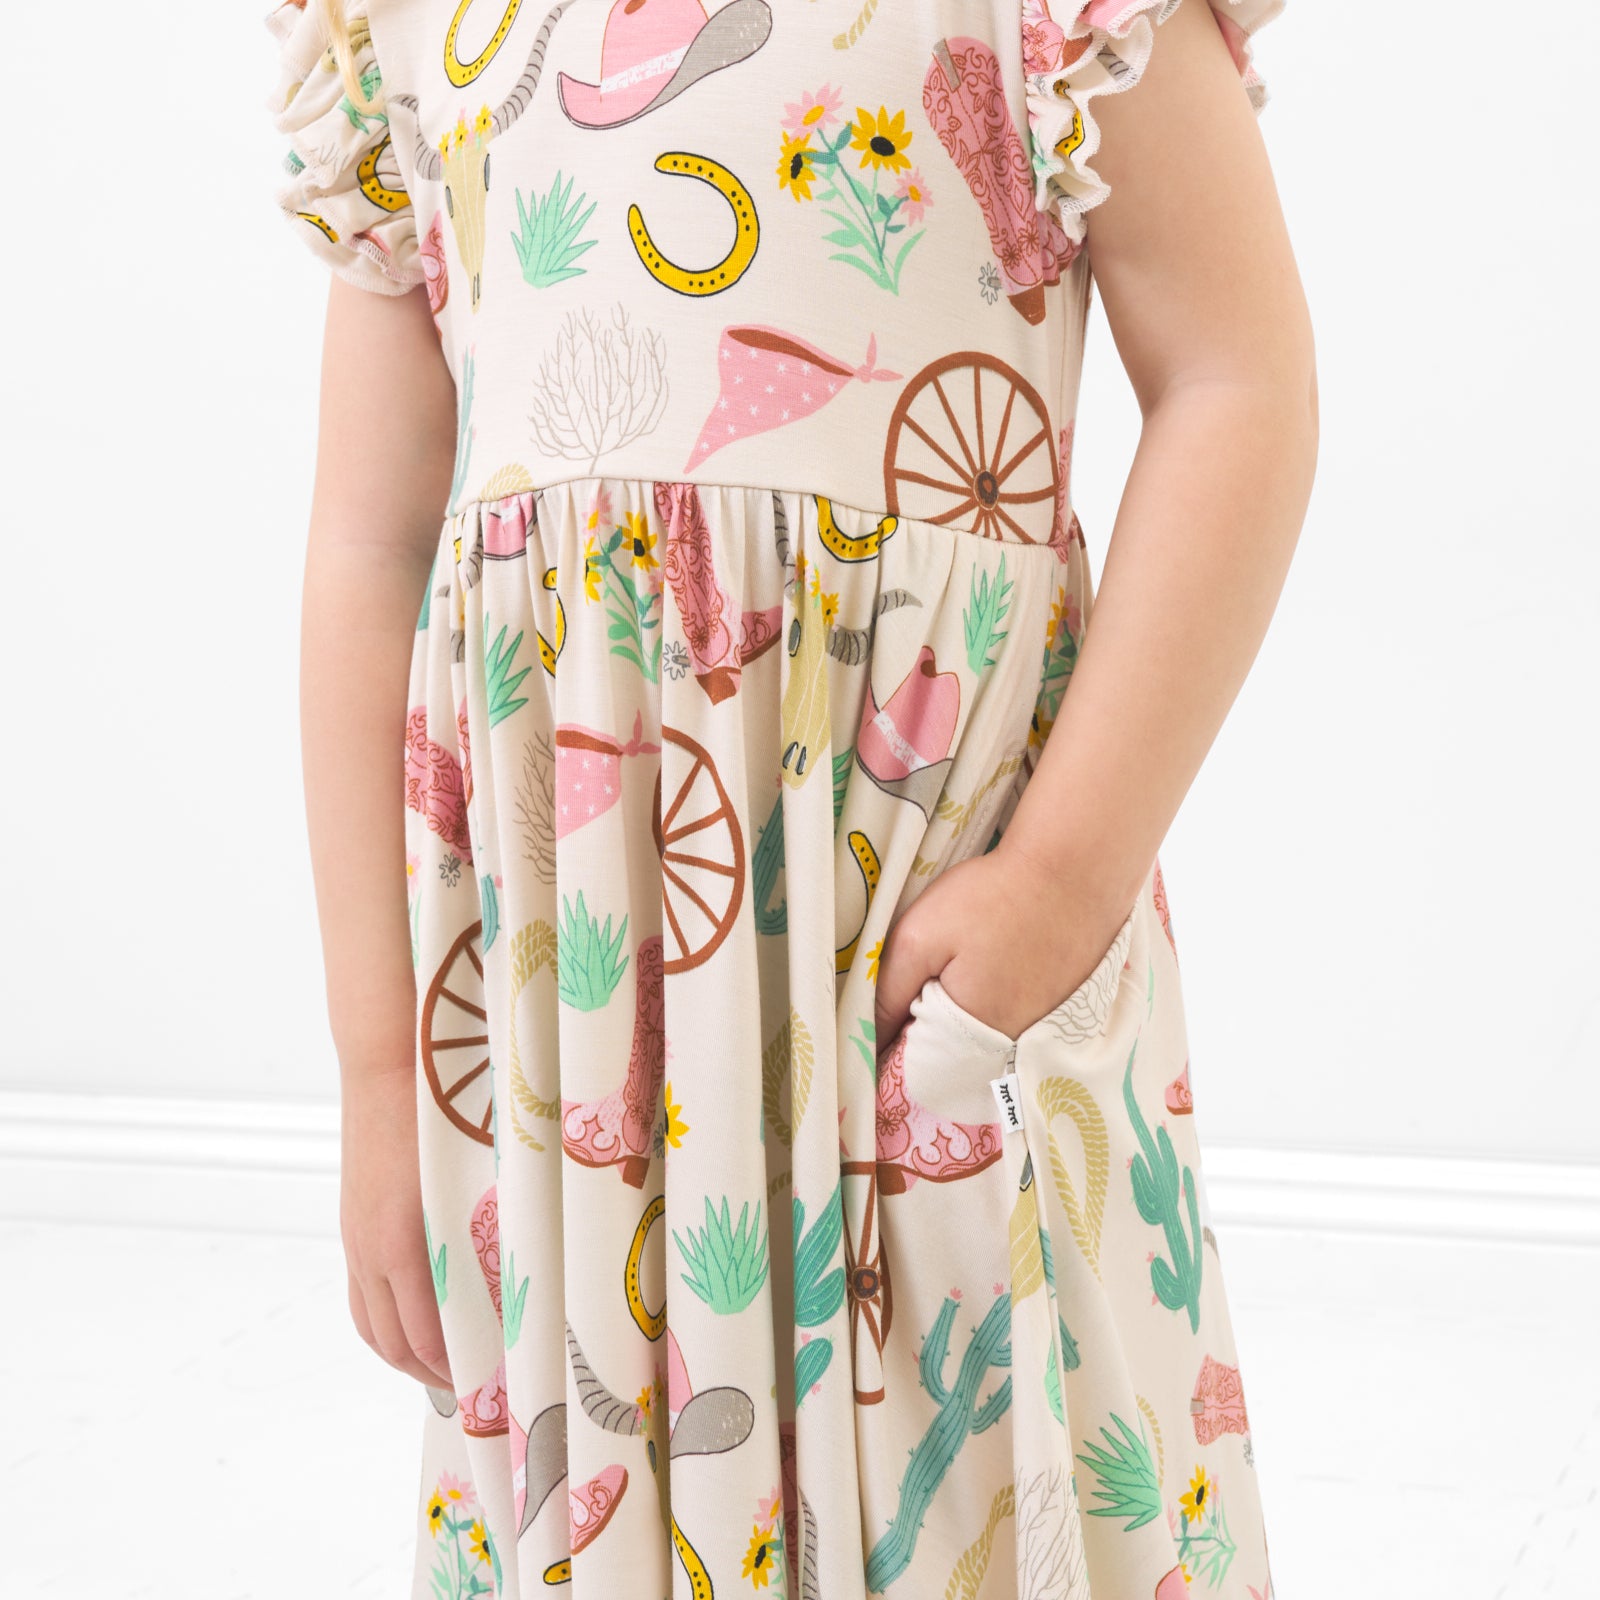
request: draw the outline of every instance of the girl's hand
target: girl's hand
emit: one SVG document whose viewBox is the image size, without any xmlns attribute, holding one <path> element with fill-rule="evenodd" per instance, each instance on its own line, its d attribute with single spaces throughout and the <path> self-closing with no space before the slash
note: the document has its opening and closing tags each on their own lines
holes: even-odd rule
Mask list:
<svg viewBox="0 0 1600 1600">
<path fill-rule="evenodd" d="M 426 1384 L 453 1390 L 428 1254 L 422 1211 L 414 1077 L 388 1067 L 346 1067 L 342 1071 L 340 1222 L 349 1276 L 349 1309 L 362 1340 L 392 1366 Z"/>
<path fill-rule="evenodd" d="M 943 870 L 889 930 L 879 964 L 876 991 L 876 1038 L 881 1052 L 908 1021 L 910 1005 L 928 977 L 937 975 L 957 1006 L 1013 1039 L 1069 997 L 1090 976 L 1134 906 L 1131 895 L 1124 904 L 1044 869 L 1015 849 L 1007 849 L 1004 837 L 994 850 Z"/>
</svg>

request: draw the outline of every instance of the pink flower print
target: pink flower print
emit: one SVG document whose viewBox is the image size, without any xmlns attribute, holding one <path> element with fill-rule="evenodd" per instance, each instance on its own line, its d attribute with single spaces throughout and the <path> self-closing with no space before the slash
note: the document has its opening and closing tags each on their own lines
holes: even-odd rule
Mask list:
<svg viewBox="0 0 1600 1600">
<path fill-rule="evenodd" d="M 784 129 L 799 138 L 813 132 L 825 134 L 837 120 L 842 106 L 842 92 L 826 84 L 815 93 L 803 94 L 800 101 L 785 104 Z"/>
<path fill-rule="evenodd" d="M 896 189 L 897 196 L 902 200 L 904 221 L 910 226 L 922 223 L 925 207 L 933 202 L 928 187 L 919 169 L 914 169 L 901 177 Z"/>
<path fill-rule="evenodd" d="M 604 530 L 609 531 L 613 527 L 610 490 L 602 486 L 597 491 L 592 503 L 586 526 L 587 530 L 592 533 Z"/>
<path fill-rule="evenodd" d="M 472 1508 L 476 1502 L 475 1489 L 470 1479 L 457 1477 L 447 1471 L 440 1471 L 436 1491 L 440 1498 L 448 1503 L 459 1506 L 464 1510 Z"/>
<path fill-rule="evenodd" d="M 774 1487 L 770 1494 L 758 1502 L 758 1518 L 764 1524 L 773 1524 L 781 1513 L 782 1500 L 780 1487 Z"/>
<path fill-rule="evenodd" d="M 405 864 L 408 900 L 408 905 L 413 901 L 418 883 L 421 863 L 419 854 L 408 850 L 405 855 Z"/>
</svg>

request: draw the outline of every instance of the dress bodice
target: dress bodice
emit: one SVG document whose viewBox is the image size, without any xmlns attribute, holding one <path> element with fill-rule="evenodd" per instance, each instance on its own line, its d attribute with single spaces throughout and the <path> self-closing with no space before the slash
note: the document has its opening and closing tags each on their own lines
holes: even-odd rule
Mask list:
<svg viewBox="0 0 1600 1600">
<path fill-rule="evenodd" d="M 896 9 L 751 0 L 468 0 L 375 0 L 355 18 L 358 61 L 387 97 L 382 114 L 365 116 L 339 92 L 331 54 L 309 69 L 318 38 L 309 15 L 280 6 L 290 77 L 302 80 L 279 121 L 295 138 L 283 204 L 306 221 L 310 240 L 374 288 L 426 285 L 460 398 L 461 441 L 451 508 L 586 475 L 811 490 L 849 505 L 1026 543 L 1062 538 L 1071 515 L 1068 471 L 1090 286 L 1083 214 L 1105 191 L 1086 161 L 1098 142 L 1092 100 L 1136 82 L 1170 0 L 1046 7 L 1042 0 L 923 0 Z M 1256 26 L 1283 0 L 1213 0 L 1239 40 L 1238 63 L 1253 100 L 1265 99 L 1234 11 Z"/>
</svg>

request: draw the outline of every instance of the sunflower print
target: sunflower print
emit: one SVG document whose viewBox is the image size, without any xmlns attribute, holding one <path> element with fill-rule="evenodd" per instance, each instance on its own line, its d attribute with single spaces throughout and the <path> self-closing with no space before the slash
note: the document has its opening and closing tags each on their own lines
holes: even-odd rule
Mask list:
<svg viewBox="0 0 1600 1600">
<path fill-rule="evenodd" d="M 913 139 L 913 134 L 905 127 L 905 109 L 897 110 L 892 117 L 884 105 L 875 115 L 863 107 L 858 107 L 852 127 L 851 149 L 861 152 L 861 169 L 882 169 L 897 173 L 910 166 L 910 159 L 906 152 Z"/>
</svg>

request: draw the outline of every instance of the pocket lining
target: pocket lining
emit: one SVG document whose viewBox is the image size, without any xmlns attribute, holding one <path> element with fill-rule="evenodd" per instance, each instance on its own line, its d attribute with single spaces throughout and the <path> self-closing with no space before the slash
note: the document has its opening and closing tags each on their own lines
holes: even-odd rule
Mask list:
<svg viewBox="0 0 1600 1600">
<path fill-rule="evenodd" d="M 936 973 L 927 980 L 941 1000 L 950 1018 L 979 1045 L 990 1049 L 1002 1045 L 1013 1052 L 1023 1040 L 1047 1025 L 1054 1025 L 1057 1035 L 1069 1043 L 1088 1043 L 1104 1031 L 1118 990 L 1135 922 L 1143 895 L 1126 914 L 1114 937 L 1089 974 L 1065 998 L 1014 1037 L 973 1015 L 952 996 Z M 1102 1006 L 1090 998 L 1103 990 L 1106 995 Z"/>
</svg>

